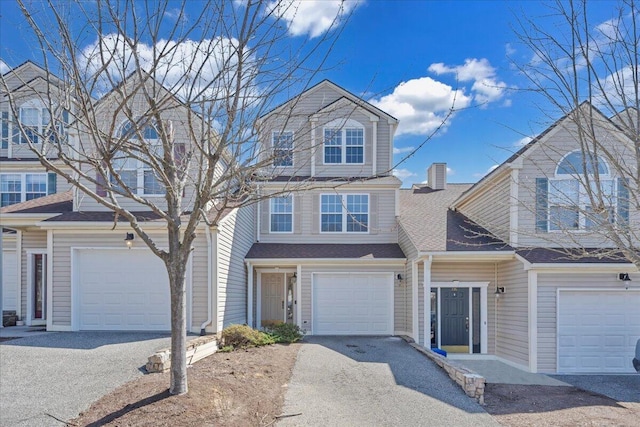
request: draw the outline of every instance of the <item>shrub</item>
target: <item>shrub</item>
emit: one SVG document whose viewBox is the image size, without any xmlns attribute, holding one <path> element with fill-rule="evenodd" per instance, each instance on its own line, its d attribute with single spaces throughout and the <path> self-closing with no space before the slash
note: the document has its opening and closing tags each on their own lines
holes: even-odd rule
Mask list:
<svg viewBox="0 0 640 427">
<path fill-rule="evenodd" d="M 281 343 L 293 343 L 299 341 L 303 337 L 303 333 L 301 329 L 298 325 L 292 324 L 283 323 L 279 323 L 271 326 L 266 327 L 267 332 L 274 338 L 276 342 Z"/>
<path fill-rule="evenodd" d="M 225 347 L 231 346 L 234 348 L 241 348 L 254 347 L 272 344 L 275 343 L 274 338 L 268 334 L 254 329 L 246 325 L 232 325 L 222 330 L 222 340 Z"/>
<path fill-rule="evenodd" d="M 218 352 L 225 353 L 234 351 L 234 347 L 230 345 L 226 346 L 224 346 L 218 350 Z"/>
</svg>

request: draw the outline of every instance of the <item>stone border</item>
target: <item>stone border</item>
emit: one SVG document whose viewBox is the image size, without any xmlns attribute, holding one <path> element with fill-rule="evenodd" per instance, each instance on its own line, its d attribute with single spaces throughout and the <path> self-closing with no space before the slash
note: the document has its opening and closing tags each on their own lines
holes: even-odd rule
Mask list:
<svg viewBox="0 0 640 427">
<path fill-rule="evenodd" d="M 186 353 L 187 359 L 187 364 L 190 365 L 214 353 L 218 350 L 217 343 L 217 337 L 214 335 L 209 335 L 196 338 L 188 341 Z M 170 348 L 166 348 L 157 351 L 149 357 L 145 367 L 148 373 L 159 373 L 169 371 L 171 364 L 171 353 Z"/>
<path fill-rule="evenodd" d="M 486 379 L 480 375 L 466 368 L 456 365 L 452 363 L 444 357 L 415 343 L 411 338 L 403 337 L 410 345 L 433 361 L 444 370 L 449 376 L 453 380 L 462 388 L 466 395 L 475 399 L 479 404 L 484 405 L 484 394 Z"/>
</svg>

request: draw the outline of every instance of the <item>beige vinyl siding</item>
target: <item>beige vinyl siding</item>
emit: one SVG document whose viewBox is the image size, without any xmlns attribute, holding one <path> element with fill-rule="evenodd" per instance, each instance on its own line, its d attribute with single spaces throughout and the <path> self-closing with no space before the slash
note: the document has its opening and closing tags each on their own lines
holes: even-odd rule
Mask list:
<svg viewBox="0 0 640 427">
<path fill-rule="evenodd" d="M 72 248 L 125 248 L 123 237 L 128 228 L 120 228 L 113 231 L 103 232 L 73 231 L 53 230 L 53 276 L 52 280 L 53 316 L 53 326 L 71 326 L 71 312 Z M 206 239 L 203 232 L 198 234 L 194 242 L 195 248 L 192 263 L 192 271 L 187 273 L 187 277 L 191 276 L 192 306 L 192 324 L 197 329 L 207 316 L 206 300 L 207 284 L 207 270 L 205 261 L 207 256 Z M 161 247 L 166 247 L 166 235 L 160 231 L 156 234 L 151 234 L 151 238 Z M 139 238 L 134 241 L 135 248 L 147 248 Z M 46 233 L 45 235 L 45 248 L 46 246 Z"/>
<path fill-rule="evenodd" d="M 413 334 L 413 295 L 412 288 L 413 280 L 412 261 L 415 261 L 417 257 L 417 251 L 403 227 L 399 224 L 398 229 L 398 241 L 399 245 L 407 257 L 407 261 L 403 275 L 404 279 L 403 288 L 403 308 L 402 313 L 404 314 L 397 319 L 398 324 L 402 325 L 402 331 Z M 398 316 L 398 306 L 396 309 L 396 316 Z M 396 307 L 398 304 L 397 299 L 395 301 Z"/>
<path fill-rule="evenodd" d="M 498 300 L 489 302 L 497 305 L 497 322 L 495 355 L 522 365 L 528 366 L 529 358 L 529 333 L 528 310 L 528 273 L 524 270 L 523 265 L 520 261 L 514 260 L 499 264 L 498 271 L 499 286 L 505 286 L 505 292 Z M 490 300 L 496 300 L 492 293 L 494 288 L 489 291 Z"/>
<path fill-rule="evenodd" d="M 261 138 L 266 151 L 263 156 L 268 157 L 272 155 L 272 132 L 285 130 L 294 132 L 294 156 L 293 167 L 264 168 L 266 173 L 278 175 L 310 176 L 312 171 L 311 157 L 314 156 L 316 176 L 344 177 L 371 176 L 373 169 L 373 125 L 372 118 L 377 121 L 380 114 L 374 114 L 350 102 L 343 100 L 336 102 L 344 95 L 328 85 L 321 85 L 314 90 L 295 100 L 286 108 L 268 117 L 266 122 L 261 124 Z M 323 136 L 325 124 L 335 119 L 351 119 L 357 121 L 364 127 L 365 147 L 364 164 L 357 165 L 343 164 L 324 164 Z M 376 173 L 390 174 L 391 165 L 390 152 L 390 137 L 391 127 L 385 118 L 379 117 L 377 124 L 377 149 L 376 153 L 377 161 Z M 315 129 L 315 138 L 312 144 L 312 123 L 309 118 L 313 115 L 316 120 L 313 125 Z"/>
<path fill-rule="evenodd" d="M 509 242 L 510 220 L 510 190 L 511 178 L 509 174 L 506 175 L 491 185 L 484 191 L 480 195 L 476 195 L 472 198 L 458 205 L 458 210 L 472 220 L 485 228 L 505 242 Z"/>
<path fill-rule="evenodd" d="M 538 314 L 537 318 L 538 328 L 537 334 L 538 344 L 537 358 L 538 366 L 538 372 L 547 373 L 555 373 L 557 369 L 557 298 L 558 288 L 574 288 L 603 289 L 606 293 L 606 289 L 619 289 L 624 288 L 617 279 L 617 273 L 594 273 L 586 272 L 576 269 L 570 273 L 538 273 Z M 640 282 L 640 274 L 631 274 L 632 283 Z"/>
<path fill-rule="evenodd" d="M 489 282 L 488 288 L 487 315 L 488 325 L 487 323 L 488 337 L 487 348 L 489 354 L 493 354 L 495 350 L 495 303 L 493 300 L 491 289 L 495 289 L 495 273 L 496 263 L 467 262 L 463 263 L 457 262 L 447 262 L 433 261 L 431 269 L 431 282 L 453 282 L 453 280 L 457 280 L 461 282 Z M 424 294 L 424 262 L 418 263 L 418 283 L 419 337 L 419 343 L 425 346 L 424 339 L 424 311 L 425 307 Z M 428 342 L 426 346 L 431 345 Z"/>
<path fill-rule="evenodd" d="M 239 208 L 230 213 L 221 221 L 218 234 L 218 271 L 219 277 L 217 301 L 218 305 L 217 318 L 218 332 L 230 324 L 243 324 L 247 322 L 247 273 L 244 258 L 254 242 L 255 231 L 253 227 L 255 212 L 254 205 Z"/>
<path fill-rule="evenodd" d="M 28 258 L 27 251 L 32 250 L 40 250 L 45 254 L 47 250 L 47 235 L 46 231 L 24 231 L 22 235 L 21 272 L 21 284 L 20 288 L 22 317 L 25 319 L 27 315 L 27 289 L 29 281 L 28 276 L 29 278 L 28 265 Z"/>
<path fill-rule="evenodd" d="M 575 125 L 566 121 L 556 132 L 552 133 L 549 139 L 537 144 L 535 149 L 524 159 L 522 168 L 519 173 L 519 185 L 518 189 L 519 199 L 519 215 L 518 219 L 519 233 L 518 240 L 519 246 L 564 247 L 568 246 L 599 247 L 606 245 L 612 245 L 601 235 L 583 230 L 571 233 L 569 237 L 562 232 L 536 233 L 535 202 L 536 184 L 535 179 L 541 177 L 553 178 L 558 163 L 567 153 L 580 149 L 575 136 Z M 608 144 L 611 151 L 622 158 L 633 158 L 629 148 L 611 134 L 601 129 L 599 133 L 599 142 Z M 631 202 L 630 211 L 630 222 L 640 221 L 640 213 Z M 615 173 L 613 169 L 610 165 L 610 170 Z"/>
<path fill-rule="evenodd" d="M 389 273 L 396 277 L 398 273 L 403 273 L 403 266 L 394 267 L 390 266 L 373 266 L 367 265 L 359 266 L 351 265 L 347 266 L 306 265 L 302 266 L 301 281 L 301 290 L 302 294 L 299 300 L 302 302 L 301 312 L 302 312 L 301 326 L 307 333 L 311 333 L 312 329 L 312 273 L 345 273 L 349 272 L 366 273 Z M 398 326 L 394 324 L 394 331 L 398 331 Z M 396 315 L 393 322 L 397 322 L 398 317 Z M 394 299 L 398 291 L 394 290 Z M 394 285 L 394 289 L 397 288 L 397 281 Z"/>
<path fill-rule="evenodd" d="M 269 200 L 262 201 L 260 208 L 261 215 L 260 234 L 260 241 L 266 243 L 349 243 L 353 244 L 362 243 L 397 243 L 397 224 L 395 214 L 395 189 L 361 190 L 354 186 L 341 186 L 338 190 L 332 189 L 315 189 L 294 194 L 294 233 L 269 233 L 270 226 L 269 215 Z M 320 194 L 344 194 L 369 194 L 369 233 L 320 233 Z"/>
</svg>

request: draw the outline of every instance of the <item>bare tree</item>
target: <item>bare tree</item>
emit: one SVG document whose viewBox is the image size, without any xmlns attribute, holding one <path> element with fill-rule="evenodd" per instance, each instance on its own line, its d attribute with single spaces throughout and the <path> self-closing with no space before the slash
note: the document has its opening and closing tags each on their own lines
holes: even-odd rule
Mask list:
<svg viewBox="0 0 640 427">
<path fill-rule="evenodd" d="M 233 2 L 222 0 L 136 2 L 132 0 L 101 0 L 93 3 L 47 0 L 37 3 L 18 0 L 41 62 L 51 77 L 40 88 L 30 87 L 33 93 L 44 93 L 41 99 L 50 114 L 46 128 L 39 130 L 17 121 L 17 129 L 47 169 L 55 172 L 96 203 L 114 212 L 114 228 L 119 218 L 124 218 L 143 242 L 164 262 L 169 276 L 171 303 L 171 394 L 187 393 L 185 271 L 199 225 L 216 225 L 227 209 L 256 202 L 258 196 L 252 191 L 253 183 L 274 165 L 274 159 L 292 152 L 267 149 L 258 143 L 256 124 L 258 118 L 294 93 L 304 89 L 322 68 L 339 32 L 339 22 L 346 17 L 340 11 L 328 31 L 316 38 L 290 37 L 283 16 L 297 5 L 290 1 L 255 1 Z M 166 234 L 159 240 L 140 218 L 139 212 L 166 223 Z M 11 93 L 3 76 L 1 83 L 15 118 L 21 94 Z"/>
<path fill-rule="evenodd" d="M 544 16 L 518 20 L 516 33 L 522 43 L 532 55 L 525 63 L 515 64 L 528 80 L 532 90 L 540 96 L 541 111 L 555 120 L 561 117 L 567 118 L 565 128 L 582 155 L 566 161 L 562 172 L 578 181 L 576 188 L 570 188 L 561 181 L 549 182 L 549 197 L 555 199 L 557 211 L 548 227 L 564 233 L 547 233 L 544 238 L 560 247 L 572 247 L 571 254 L 577 256 L 594 255 L 585 250 L 585 241 L 599 242 L 601 256 L 620 256 L 640 266 L 638 243 L 640 236 L 636 214 L 640 205 L 640 38 L 638 24 L 640 10 L 635 0 L 620 0 L 609 19 L 603 22 L 594 22 L 590 12 L 592 4 L 586 0 L 556 0 L 548 5 L 551 13 Z M 548 157 L 557 159 L 565 147 L 547 147 Z M 576 192 L 580 193 L 581 203 L 576 202 Z M 575 228 L 582 228 L 585 233 L 575 233 Z"/>
</svg>

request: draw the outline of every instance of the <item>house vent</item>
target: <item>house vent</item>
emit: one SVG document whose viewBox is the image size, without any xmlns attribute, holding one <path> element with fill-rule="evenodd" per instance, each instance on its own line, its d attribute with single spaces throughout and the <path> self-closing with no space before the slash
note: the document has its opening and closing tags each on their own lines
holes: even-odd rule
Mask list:
<svg viewBox="0 0 640 427">
<path fill-rule="evenodd" d="M 446 172 L 447 168 L 446 163 L 434 163 L 428 168 L 427 172 L 428 186 L 435 190 L 442 190 L 446 189 Z"/>
</svg>

